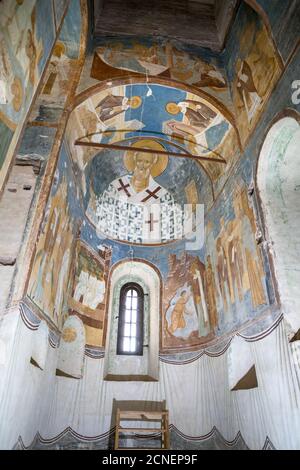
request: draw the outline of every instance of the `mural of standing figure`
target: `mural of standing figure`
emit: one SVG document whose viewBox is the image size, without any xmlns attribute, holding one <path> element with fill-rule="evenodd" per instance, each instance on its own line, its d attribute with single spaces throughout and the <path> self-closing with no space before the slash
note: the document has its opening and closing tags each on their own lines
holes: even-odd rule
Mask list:
<svg viewBox="0 0 300 470">
<path fill-rule="evenodd" d="M 141 104 L 142 100 L 139 96 L 134 96 L 129 98 L 122 96 L 116 96 L 111 94 L 104 97 L 97 105 L 95 109 L 99 109 L 99 117 L 102 122 L 105 122 L 110 119 L 124 112 L 130 108 L 134 109 L 138 108 Z"/>
<path fill-rule="evenodd" d="M 184 329 L 186 325 L 186 321 L 185 320 L 184 315 L 186 312 L 186 305 L 189 299 L 191 294 L 189 295 L 187 291 L 183 290 L 179 298 L 175 304 L 171 315 L 171 325 L 169 326 L 169 330 L 172 335 L 178 329 Z"/>
<path fill-rule="evenodd" d="M 239 237 L 235 236 L 229 241 L 228 248 L 228 256 L 229 262 L 230 274 L 232 285 L 232 293 L 233 297 L 231 301 L 236 302 L 236 292 L 238 293 L 238 297 L 240 302 L 242 302 L 243 296 L 243 282 L 244 266 L 241 247 L 241 241 Z M 233 232 L 232 231 L 232 222 L 229 222 L 228 229 L 229 233 Z"/>
<path fill-rule="evenodd" d="M 231 292 L 229 278 L 229 272 L 227 259 L 225 251 L 222 245 L 221 238 L 218 238 L 216 246 L 217 246 L 217 254 L 218 252 L 217 260 L 217 264 L 218 280 L 221 297 L 223 302 L 224 312 L 227 312 L 231 295 Z"/>
<path fill-rule="evenodd" d="M 250 66 L 244 59 L 241 63 L 238 69 L 237 74 L 238 81 L 237 82 L 237 89 L 241 99 L 242 103 L 243 103 L 247 113 L 249 123 L 251 123 L 253 117 L 255 113 L 257 107 L 262 101 L 259 95 L 254 82 L 252 72 Z"/>
<path fill-rule="evenodd" d="M 205 273 L 206 285 L 206 290 L 207 300 L 209 311 L 209 315 L 210 319 L 211 327 L 214 328 L 218 325 L 218 317 L 217 312 L 216 301 L 215 297 L 217 292 L 216 287 L 214 274 L 211 261 L 211 257 L 210 254 L 207 258 L 207 264 Z"/>
</svg>

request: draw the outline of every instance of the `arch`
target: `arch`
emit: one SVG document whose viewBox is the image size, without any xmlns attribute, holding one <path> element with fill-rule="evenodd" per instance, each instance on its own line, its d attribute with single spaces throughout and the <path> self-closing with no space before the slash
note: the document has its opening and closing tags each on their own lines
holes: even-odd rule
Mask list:
<svg viewBox="0 0 300 470">
<path fill-rule="evenodd" d="M 117 355 L 143 355 L 144 325 L 144 298 L 145 294 L 143 288 L 140 284 L 134 282 L 130 282 L 123 285 L 120 291 L 119 304 L 118 332 L 117 339 Z M 129 331 L 126 331 L 127 326 Z"/>
<path fill-rule="evenodd" d="M 157 268 L 147 261 L 139 259 L 125 259 L 115 264 L 112 268 L 109 280 L 109 298 L 107 304 L 107 319 L 106 342 L 104 376 L 106 380 L 158 380 L 158 375 L 160 335 L 162 283 L 161 276 Z M 143 355 L 130 357 L 126 356 L 117 356 L 116 343 L 116 327 L 118 318 L 119 306 L 119 297 L 122 287 L 129 283 L 130 281 L 140 286 L 144 292 L 144 336 Z"/>
<path fill-rule="evenodd" d="M 160 137 L 153 137 L 156 133 L 149 131 L 149 135 L 157 141 L 163 143 L 168 144 L 179 150 L 189 154 L 192 155 L 182 144 L 175 143 L 167 140 L 167 139 Z M 202 162 L 198 160 L 194 160 L 200 167 L 203 170 L 209 181 L 212 197 L 212 202 L 216 201 L 215 200 L 215 195 L 213 181 L 211 176 L 209 172 Z M 136 140 L 141 140 L 149 137 L 145 132 L 141 131 L 141 135 L 133 137 Z M 118 141 L 118 144 L 123 144 L 127 142 L 132 140 L 132 138 L 125 138 L 122 140 Z M 78 138 L 78 141 L 87 137 L 91 137 L 100 133 L 92 133 L 94 134 L 89 134 Z M 216 152 L 212 151 L 214 153 L 224 160 L 222 156 L 217 154 Z"/>
<path fill-rule="evenodd" d="M 129 75 L 125 78 L 115 78 L 98 83 L 88 88 L 74 97 L 72 104 L 70 107 L 70 113 L 81 104 L 90 97 L 102 91 L 108 90 L 118 86 L 143 84 L 150 85 L 162 85 L 171 88 L 176 88 L 183 91 L 192 93 L 200 98 L 205 100 L 217 109 L 232 126 L 237 134 L 240 150 L 242 150 L 242 146 L 240 137 L 233 113 L 226 108 L 221 102 L 214 97 L 194 86 L 190 85 L 167 78 L 147 77 L 138 77 Z"/>
<path fill-rule="evenodd" d="M 257 166 L 256 183 L 260 208 L 264 229 L 264 237 L 267 243 L 270 260 L 274 275 L 279 299 L 288 328 L 289 339 L 293 339 L 300 328 L 300 298 L 299 294 L 300 276 L 299 268 L 300 258 L 300 227 L 299 223 L 300 215 L 299 193 L 300 187 L 300 171 L 297 157 L 300 144 L 300 115 L 294 111 L 287 110 L 278 115 L 268 130 L 261 149 Z"/>
</svg>

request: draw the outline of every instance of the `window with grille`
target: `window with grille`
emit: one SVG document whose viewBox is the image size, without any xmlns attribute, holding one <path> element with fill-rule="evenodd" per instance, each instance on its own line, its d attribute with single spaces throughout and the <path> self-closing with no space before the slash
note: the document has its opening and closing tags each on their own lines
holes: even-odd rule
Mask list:
<svg viewBox="0 0 300 470">
<path fill-rule="evenodd" d="M 117 355 L 143 355 L 143 313 L 144 293 L 142 288 L 138 284 L 132 283 L 128 283 L 122 287 L 120 294 L 120 303 L 118 328 L 117 351 Z"/>
</svg>

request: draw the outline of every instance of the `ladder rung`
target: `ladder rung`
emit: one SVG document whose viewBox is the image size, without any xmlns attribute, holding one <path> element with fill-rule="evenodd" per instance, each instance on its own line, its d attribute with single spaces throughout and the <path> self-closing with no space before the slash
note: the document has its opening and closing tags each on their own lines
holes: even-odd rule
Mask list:
<svg viewBox="0 0 300 470">
<path fill-rule="evenodd" d="M 124 432 L 138 432 L 155 433 L 160 433 L 165 432 L 165 430 L 164 428 L 160 429 L 162 428 L 119 428 L 118 431 L 119 433 Z"/>
<path fill-rule="evenodd" d="M 155 451 L 164 450 L 164 449 L 160 447 L 152 448 L 147 448 L 139 447 L 141 448 L 131 447 L 119 447 L 114 450 L 148 450 Z"/>
</svg>

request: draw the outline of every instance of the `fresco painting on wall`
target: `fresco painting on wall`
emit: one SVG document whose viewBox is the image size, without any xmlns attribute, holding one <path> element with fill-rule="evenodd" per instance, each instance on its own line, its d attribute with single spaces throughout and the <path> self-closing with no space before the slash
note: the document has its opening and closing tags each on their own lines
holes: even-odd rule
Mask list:
<svg viewBox="0 0 300 470">
<path fill-rule="evenodd" d="M 154 137 L 165 140 L 190 153 L 207 157 L 224 158 L 229 166 L 233 164 L 239 154 L 239 145 L 236 131 L 220 111 L 207 101 L 194 94 L 161 85 L 147 85 L 141 84 L 120 86 L 96 93 L 88 98 L 72 112 L 67 129 L 67 138 L 70 152 L 75 158 L 80 171 L 84 172 L 90 161 L 100 151 L 93 148 L 75 146 L 74 142 L 78 139 L 88 142 L 102 143 L 107 144 L 119 143 L 135 136 L 139 138 Z M 215 181 L 222 175 L 222 165 L 204 161 L 200 164 L 206 169 L 211 178 Z M 83 176 L 82 183 L 84 195 L 88 190 Z M 154 114 L 157 118 L 154 123 L 153 119 Z M 170 150 L 179 150 L 173 146 Z"/>
<path fill-rule="evenodd" d="M 76 226 L 69 211 L 68 202 L 67 180 L 63 177 L 56 192 L 52 197 L 51 201 L 48 207 L 37 246 L 28 288 L 28 295 L 35 305 L 40 309 L 54 322 L 56 326 L 61 327 L 68 314 L 67 301 L 67 296 L 69 280 L 69 272 L 70 268 L 74 234 Z M 60 265 L 60 269 L 56 268 Z"/>
<path fill-rule="evenodd" d="M 169 271 L 164 285 L 163 304 L 162 333 L 162 348 L 165 350 L 174 350 L 178 348 L 187 350 L 213 338 L 214 334 L 213 331 L 217 323 L 217 319 L 214 312 L 210 312 L 207 300 L 205 267 L 198 257 L 190 255 L 185 252 L 179 257 L 175 254 L 169 255 Z"/>
<path fill-rule="evenodd" d="M 144 153 L 143 149 L 163 151 L 164 147 L 153 139 L 142 139 L 132 144 L 130 148 L 137 148 L 136 152 L 126 152 L 124 156 L 124 165 L 129 173 L 118 177 L 112 181 L 102 194 L 91 200 L 86 214 L 93 222 L 99 231 L 110 237 L 134 243 L 162 243 L 180 238 L 182 234 L 182 219 L 183 215 L 180 206 L 176 205 L 174 198 L 171 193 L 156 181 L 155 177 L 161 175 L 165 170 L 168 164 L 168 155 Z"/>
<path fill-rule="evenodd" d="M 63 112 L 66 101 L 69 95 L 70 85 L 76 76 L 79 64 L 79 51 L 81 40 L 81 33 L 80 0 L 72 0 L 63 21 L 62 27 L 57 40 L 53 48 L 45 76 L 43 78 L 42 88 L 38 98 L 35 102 L 30 117 L 30 121 L 35 121 L 58 122 Z M 59 2 L 59 11 L 64 11 L 67 2 Z"/>
<path fill-rule="evenodd" d="M 215 62 L 215 58 L 208 57 L 202 58 L 197 56 L 197 52 L 193 51 L 188 51 L 179 46 L 166 41 L 161 43 L 157 42 L 148 43 L 136 40 L 132 40 L 118 38 L 118 40 L 108 39 L 104 39 L 102 44 L 97 47 L 94 56 L 91 71 L 91 77 L 98 80 L 106 80 L 131 76 L 141 77 L 146 76 L 168 79 L 201 88 L 216 96 L 221 96 L 224 100 L 228 99 L 228 87 L 224 71 Z"/>
<path fill-rule="evenodd" d="M 234 66 L 234 76 L 232 84 L 233 101 L 235 108 L 236 116 L 238 116 L 237 124 L 240 132 L 241 140 L 245 142 L 256 123 L 260 115 L 265 102 L 266 102 L 279 78 L 281 73 L 281 65 L 273 43 L 267 30 L 258 17 L 253 18 L 253 11 L 251 11 L 251 21 L 248 21 L 243 30 L 239 32 L 239 37 L 240 49 L 237 54 Z"/>
<path fill-rule="evenodd" d="M 0 83 L 2 99 L 0 105 L 0 110 L 5 116 L 8 119 L 15 123 L 19 122 L 29 105 L 34 92 L 40 79 L 41 73 L 46 61 L 47 55 L 51 48 L 54 38 L 54 21 L 51 2 L 31 0 L 24 2 L 20 2 L 13 0 L 6 2 L 4 11 L 0 18 L 0 25 L 1 29 L 0 38 Z M 48 17 L 49 28 L 41 28 L 41 22 L 37 21 L 40 17 Z"/>
<path fill-rule="evenodd" d="M 68 94 L 70 82 L 74 75 L 78 62 L 76 59 L 68 58 L 66 45 L 61 41 L 58 40 L 55 44 L 47 71 L 43 81 L 43 84 L 41 92 L 35 103 L 30 116 L 30 120 L 35 121 L 57 122 L 61 117 Z"/>
<path fill-rule="evenodd" d="M 61 21 L 63 15 L 65 11 L 66 7 L 68 3 L 68 0 L 53 0 L 53 7 L 55 12 L 56 24 L 59 25 Z"/>
<path fill-rule="evenodd" d="M 69 313 L 80 317 L 84 324 L 86 332 L 86 343 L 90 346 L 98 346 L 100 347 L 104 345 L 104 339 L 103 335 L 105 318 L 105 308 L 107 292 L 107 282 L 112 252 L 110 248 L 104 246 L 99 250 L 99 254 L 78 240 L 76 250 L 76 255 L 74 259 L 72 271 L 72 285 L 68 302 L 69 304 Z"/>
<path fill-rule="evenodd" d="M 214 232 L 213 225 L 210 221 L 207 228 L 208 234 L 208 243 L 215 247 L 213 254 L 207 258 L 210 283 L 208 291 L 210 300 L 214 291 L 214 296 L 217 301 L 217 308 L 220 313 L 220 327 L 226 329 L 238 324 L 243 320 L 252 318 L 250 312 L 254 312 L 268 304 L 262 260 L 260 250 L 255 241 L 256 225 L 254 213 L 249 203 L 246 189 L 236 187 L 233 196 L 233 214 L 230 220 L 225 221 L 224 217 L 221 217 L 218 231 Z M 215 309 L 215 304 L 213 300 L 209 304 Z"/>
</svg>

